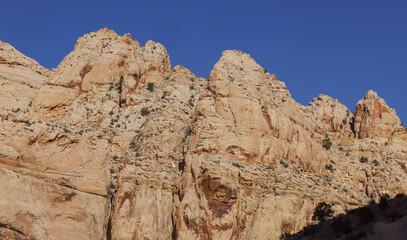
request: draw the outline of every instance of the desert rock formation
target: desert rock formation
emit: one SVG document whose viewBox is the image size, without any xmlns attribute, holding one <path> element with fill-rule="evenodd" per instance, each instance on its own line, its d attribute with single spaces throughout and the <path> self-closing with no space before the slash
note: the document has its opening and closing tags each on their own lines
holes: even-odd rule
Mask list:
<svg viewBox="0 0 407 240">
<path fill-rule="evenodd" d="M 198 77 L 182 66 L 172 67 L 166 50 L 161 44 L 148 41 L 143 47 L 128 34 L 119 37 L 113 30 L 102 29 L 79 38 L 73 51 L 55 69 L 47 70 L 6 43 L 0 42 L 0 236 L 9 239 L 106 239 L 110 240 L 139 239 L 278 239 L 281 234 L 297 232 L 312 221 L 312 214 L 318 202 L 326 202 L 332 205 L 336 215 L 367 204 L 386 194 L 392 197 L 407 190 L 407 134 L 395 112 L 372 90 L 357 104 L 355 116 L 337 100 L 321 94 L 306 107 L 294 101 L 284 83 L 261 67 L 247 54 L 236 50 L 224 52 L 207 79 Z"/>
<path fill-rule="evenodd" d="M 385 102 L 382 98 L 378 97 L 377 93 L 370 90 L 363 99 L 358 102 L 356 106 L 355 121 L 355 127 L 356 137 L 360 138 L 373 137 L 383 137 L 387 140 L 391 135 L 396 127 L 400 126 L 401 123 L 399 118 L 397 116 L 394 109 L 389 108 Z"/>
</svg>

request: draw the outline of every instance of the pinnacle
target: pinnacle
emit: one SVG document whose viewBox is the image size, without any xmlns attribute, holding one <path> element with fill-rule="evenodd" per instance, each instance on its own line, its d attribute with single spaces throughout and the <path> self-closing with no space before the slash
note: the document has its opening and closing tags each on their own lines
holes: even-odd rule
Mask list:
<svg viewBox="0 0 407 240">
<path fill-rule="evenodd" d="M 90 35 L 101 36 L 110 37 L 115 36 L 115 37 L 119 36 L 115 31 L 107 28 L 102 28 L 100 29 L 95 32 L 91 31 L 83 36 Z"/>
<path fill-rule="evenodd" d="M 364 99 L 378 99 L 379 97 L 377 93 L 378 92 L 376 92 L 372 90 L 368 90 L 366 95 L 365 95 Z"/>
</svg>

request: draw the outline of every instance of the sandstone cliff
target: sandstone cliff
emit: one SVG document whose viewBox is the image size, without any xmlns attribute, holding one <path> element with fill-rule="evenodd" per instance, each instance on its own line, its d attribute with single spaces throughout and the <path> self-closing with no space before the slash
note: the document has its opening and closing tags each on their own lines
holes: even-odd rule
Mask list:
<svg viewBox="0 0 407 240">
<path fill-rule="evenodd" d="M 142 46 L 128 34 L 119 37 L 113 30 L 102 29 L 79 38 L 73 51 L 55 69 L 47 70 L 6 43 L 0 43 L 0 236 L 9 239 L 278 239 L 281 234 L 297 232 L 312 221 L 311 217 L 318 202 L 326 202 L 332 205 L 336 215 L 377 200 L 386 194 L 392 197 L 407 190 L 407 134 L 395 112 L 372 90 L 357 104 L 355 116 L 337 100 L 321 94 L 306 107 L 294 101 L 283 83 L 256 63 L 248 54 L 238 51 L 225 51 L 213 68 L 208 79 L 199 78 L 182 66 L 172 67 L 166 50 L 161 44 L 150 41 Z M 374 236 L 373 231 L 365 237 Z"/>
</svg>

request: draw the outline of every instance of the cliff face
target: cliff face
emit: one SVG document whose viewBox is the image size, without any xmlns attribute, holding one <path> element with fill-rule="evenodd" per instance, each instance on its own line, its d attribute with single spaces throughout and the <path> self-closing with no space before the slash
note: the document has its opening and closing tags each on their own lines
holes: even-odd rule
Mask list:
<svg viewBox="0 0 407 240">
<path fill-rule="evenodd" d="M 0 233 L 12 239 L 278 239 L 281 233 L 296 233 L 311 221 L 312 213 L 319 202 L 329 202 L 337 214 L 362 206 L 387 194 L 393 196 L 407 191 L 407 135 L 394 111 L 371 90 L 358 104 L 355 116 L 343 105 L 328 96 L 320 95 L 307 106 L 296 103 L 283 83 L 256 63 L 248 54 L 237 51 L 225 51 L 207 79 L 200 78 L 181 66 L 171 67 L 167 52 L 161 44 L 150 41 L 143 47 L 129 35 L 119 36 L 107 28 L 80 37 L 74 49 L 56 69 L 47 70 L 5 43 L 0 42 Z"/>
</svg>

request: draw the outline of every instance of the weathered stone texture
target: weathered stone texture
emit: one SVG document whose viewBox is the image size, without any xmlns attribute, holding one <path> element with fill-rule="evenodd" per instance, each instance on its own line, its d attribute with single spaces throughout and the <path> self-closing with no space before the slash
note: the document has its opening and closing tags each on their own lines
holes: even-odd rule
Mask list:
<svg viewBox="0 0 407 240">
<path fill-rule="evenodd" d="M 79 38 L 73 51 L 54 69 L 48 70 L 5 43 L 0 42 L 0 237 L 12 239 L 101 239 L 115 240 L 136 239 L 278 239 L 280 234 L 297 232 L 310 222 L 315 206 L 322 201 L 332 204 L 336 214 L 364 205 L 386 194 L 393 196 L 407 191 L 407 135 L 394 111 L 371 90 L 358 104 L 355 116 L 337 100 L 321 94 L 306 107 L 294 101 L 284 83 L 261 67 L 247 54 L 236 50 L 224 52 L 207 79 L 197 77 L 183 66 L 172 67 L 166 50 L 161 44 L 148 41 L 143 47 L 128 34 L 119 37 L 113 30 L 102 29 Z M 388 227 L 384 225 L 376 231 L 386 232 Z"/>
</svg>

